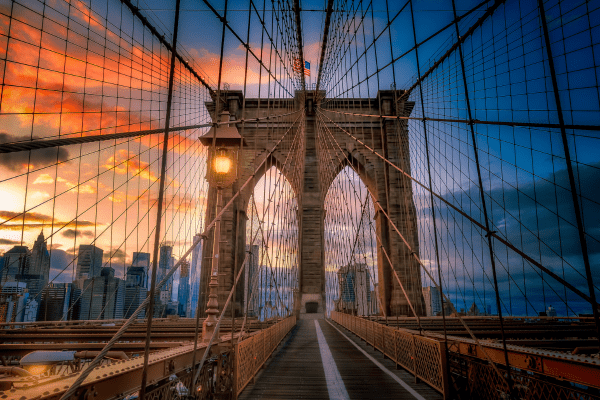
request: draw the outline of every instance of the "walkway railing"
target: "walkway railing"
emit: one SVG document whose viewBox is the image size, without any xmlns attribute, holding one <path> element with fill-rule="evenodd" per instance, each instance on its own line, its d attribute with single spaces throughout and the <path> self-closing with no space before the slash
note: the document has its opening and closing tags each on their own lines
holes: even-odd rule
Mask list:
<svg viewBox="0 0 600 400">
<path fill-rule="evenodd" d="M 448 335 L 446 342 L 441 334 L 432 332 L 421 332 L 403 328 L 386 326 L 379 322 L 338 312 L 331 312 L 332 320 L 354 333 L 419 379 L 427 383 L 448 398 L 452 388 L 453 397 L 461 399 L 497 399 L 506 398 L 511 391 L 515 398 L 539 399 L 574 399 L 581 400 L 600 399 L 600 359 L 557 351 L 546 350 L 513 345 L 508 345 L 511 378 L 514 383 L 512 389 L 507 388 L 506 380 L 501 378 L 488 361 L 488 356 L 506 377 L 506 369 L 501 344 L 493 341 L 480 340 L 478 345 L 473 339 Z"/>
<path fill-rule="evenodd" d="M 235 349 L 234 377 L 235 399 L 252 379 L 276 348 L 281 341 L 296 324 L 296 316 L 291 316 L 237 343 Z"/>
<path fill-rule="evenodd" d="M 449 398 L 449 380 L 447 375 L 445 341 L 425 337 L 406 330 L 398 330 L 372 321 L 347 314 L 331 311 L 331 319 L 354 333 L 419 379 L 427 383 L 444 395 L 444 398 Z"/>
</svg>

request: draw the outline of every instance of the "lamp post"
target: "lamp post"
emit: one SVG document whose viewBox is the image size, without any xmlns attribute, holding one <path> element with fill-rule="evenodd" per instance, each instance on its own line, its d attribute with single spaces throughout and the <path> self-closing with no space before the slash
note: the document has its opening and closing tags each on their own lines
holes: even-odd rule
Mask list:
<svg viewBox="0 0 600 400">
<path fill-rule="evenodd" d="M 221 117 L 221 124 L 213 127 L 199 139 L 202 144 L 209 147 L 207 179 L 210 186 L 216 187 L 216 215 L 219 216 L 215 222 L 213 242 L 213 256 L 209 287 L 209 297 L 206 310 L 207 316 L 203 323 L 202 334 L 202 341 L 206 343 L 210 340 L 215 331 L 219 312 L 218 305 L 218 282 L 220 246 L 221 217 L 219 215 L 222 210 L 222 189 L 226 188 L 232 184 L 237 177 L 237 159 L 238 151 L 242 144 L 242 138 L 235 125 L 222 124 L 230 120 L 229 112 L 222 112 Z"/>
</svg>

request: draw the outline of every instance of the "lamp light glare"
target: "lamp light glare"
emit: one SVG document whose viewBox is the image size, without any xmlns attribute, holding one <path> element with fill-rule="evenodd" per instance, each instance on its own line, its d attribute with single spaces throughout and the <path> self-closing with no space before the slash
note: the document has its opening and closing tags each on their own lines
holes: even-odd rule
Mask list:
<svg viewBox="0 0 600 400">
<path fill-rule="evenodd" d="M 48 365 L 32 365 L 25 368 L 33 375 L 39 375 L 47 371 L 49 367 Z"/>
<path fill-rule="evenodd" d="M 232 164 L 231 160 L 226 156 L 224 155 L 219 155 L 215 157 L 214 165 L 214 169 L 216 173 L 221 174 L 226 174 L 230 171 Z"/>
</svg>

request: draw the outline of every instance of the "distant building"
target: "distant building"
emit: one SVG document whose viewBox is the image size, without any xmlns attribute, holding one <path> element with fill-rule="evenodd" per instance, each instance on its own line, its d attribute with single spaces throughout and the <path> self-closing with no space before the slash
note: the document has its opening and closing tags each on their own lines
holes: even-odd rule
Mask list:
<svg viewBox="0 0 600 400">
<path fill-rule="evenodd" d="M 50 267 L 50 258 L 44 236 L 42 231 L 38 236 L 31 251 L 25 246 L 15 246 L 10 250 L 6 252 L 3 258 L 4 262 L 4 266 L 1 270 L 0 275 L 0 286 L 4 286 L 6 282 L 22 282 L 26 284 L 29 298 L 35 299 L 48 282 Z"/>
<path fill-rule="evenodd" d="M 80 245 L 79 247 L 77 260 L 76 275 L 75 279 L 81 286 L 84 280 L 95 277 L 99 277 L 101 274 L 102 266 L 103 250 L 93 245 Z"/>
<path fill-rule="evenodd" d="M 468 317 L 469 316 L 477 316 L 481 315 L 481 313 L 478 307 L 474 301 L 467 312 Z"/>
<path fill-rule="evenodd" d="M 147 291 L 144 287 L 138 286 L 126 286 L 125 290 L 123 316 L 123 318 L 129 319 L 137 309 L 143 302 L 147 295 Z M 137 318 L 141 319 L 145 318 L 145 309 L 138 314 Z"/>
<path fill-rule="evenodd" d="M 134 252 L 131 267 L 143 268 L 145 276 L 145 281 L 141 284 L 145 288 L 149 288 L 149 282 L 150 264 L 150 254 L 143 252 Z M 129 271 L 128 274 L 129 276 Z"/>
<path fill-rule="evenodd" d="M 172 266 L 172 262 L 173 258 L 172 254 L 173 250 L 172 246 L 162 245 L 160 247 L 159 260 L 157 274 L 157 284 L 165 276 Z M 163 288 L 171 291 L 172 286 L 172 282 L 167 282 Z"/>
<path fill-rule="evenodd" d="M 379 302 L 377 299 L 379 298 L 378 291 L 378 283 L 374 283 L 374 290 L 373 290 L 371 295 L 371 299 L 373 299 L 371 306 L 371 314 L 374 315 L 378 315 L 379 313 Z"/>
<path fill-rule="evenodd" d="M 19 276 L 17 280 L 22 282 L 26 282 L 31 298 L 37 298 L 40 293 L 48 283 L 49 279 L 50 265 L 50 257 L 44 237 L 43 232 L 40 232 L 35 242 L 31 254 L 27 274 Z"/>
<path fill-rule="evenodd" d="M 123 318 L 129 318 L 141 304 L 145 299 L 147 295 L 147 289 L 146 285 L 148 281 L 147 276 L 149 261 L 149 253 L 134 253 L 134 261 L 131 266 L 127 269 L 127 274 L 125 284 L 124 306 L 123 313 Z M 140 262 L 140 258 L 135 256 L 141 254 L 148 254 L 148 264 L 144 261 Z M 145 318 L 145 309 L 139 313 L 137 318 L 141 319 Z"/>
<path fill-rule="evenodd" d="M 17 281 L 16 276 L 19 275 L 26 274 L 29 270 L 29 266 L 31 253 L 27 246 L 15 246 L 5 253 L 3 258 L 4 260 L 4 266 L 0 276 L 0 285 L 3 286 L 7 282 L 13 282 Z"/>
<path fill-rule="evenodd" d="M 442 300 L 441 295 L 437 287 L 433 286 L 428 287 L 423 287 L 422 290 L 425 304 L 426 312 L 426 316 L 436 316 L 441 315 L 442 307 Z"/>
<path fill-rule="evenodd" d="M 189 271 L 190 273 L 190 263 L 185 260 L 181 260 L 180 271 L 178 290 L 178 315 L 182 317 L 186 317 L 190 286 Z"/>
<path fill-rule="evenodd" d="M 197 307 L 201 273 L 202 259 L 202 241 L 193 249 L 192 256 L 190 267 L 190 271 L 189 275 L 190 279 L 190 290 L 189 300 L 186 306 L 187 308 L 186 315 L 191 318 L 195 318 L 196 314 Z M 194 240 L 198 239 L 195 236 Z"/>
<path fill-rule="evenodd" d="M 168 312 L 169 303 L 173 303 L 173 275 L 167 281 L 160 289 L 160 295 L 155 296 L 154 315 L 155 318 L 163 318 L 168 315 L 167 310 Z M 172 254 L 173 250 L 173 246 L 164 245 L 160 246 L 159 259 L 156 280 L 157 285 L 167 274 L 174 265 L 175 259 Z"/>
<path fill-rule="evenodd" d="M 70 314 L 70 309 L 72 298 L 73 283 L 50 283 L 42 292 L 40 299 L 40 304 L 38 316 L 38 321 L 56 321 L 72 319 L 72 311 Z"/>
<path fill-rule="evenodd" d="M 450 301 L 443 300 L 442 304 L 443 304 L 444 315 L 447 316 L 454 316 L 458 315 L 454 306 L 452 302 Z M 441 312 L 439 314 L 441 317 Z"/>
<path fill-rule="evenodd" d="M 0 292 L 0 321 L 5 322 L 33 322 L 36 320 L 37 308 L 37 302 L 35 299 L 31 299 L 27 290 L 27 284 L 23 282 L 16 282 L 6 282 Z"/>
<path fill-rule="evenodd" d="M 244 306 L 247 307 L 247 316 L 257 316 L 259 311 L 259 305 L 260 297 L 259 293 L 260 283 L 258 280 L 260 279 L 259 258 L 259 245 L 246 245 L 246 251 L 250 253 L 248 259 L 245 271 L 245 280 L 247 283 L 244 290 Z"/>
<path fill-rule="evenodd" d="M 110 267 L 102 268 L 100 276 L 87 279 L 83 281 L 83 293 L 81 299 L 80 320 L 115 319 L 119 319 L 123 318 L 123 314 L 125 289 L 125 281 L 114 277 L 114 269 Z"/>
<path fill-rule="evenodd" d="M 354 310 L 359 315 L 369 315 L 371 298 L 370 279 L 370 275 L 366 264 L 360 263 L 344 266 L 338 270 L 339 297 L 338 304 L 339 309 L 344 310 Z"/>
</svg>

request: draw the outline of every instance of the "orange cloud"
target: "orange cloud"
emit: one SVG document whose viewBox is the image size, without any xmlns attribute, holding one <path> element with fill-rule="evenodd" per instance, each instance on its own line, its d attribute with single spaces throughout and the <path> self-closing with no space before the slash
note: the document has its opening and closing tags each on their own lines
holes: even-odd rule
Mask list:
<svg viewBox="0 0 600 400">
<path fill-rule="evenodd" d="M 81 194 L 92 194 L 96 193 L 96 188 L 89 184 L 82 184 L 78 185 L 66 179 L 61 177 L 57 177 L 56 181 L 62 183 L 63 183 L 69 188 L 71 188 L 70 192 L 78 192 Z"/>
<path fill-rule="evenodd" d="M 34 180 L 33 184 L 50 184 L 54 183 L 54 181 L 53 177 L 48 174 L 41 174 Z"/>
<path fill-rule="evenodd" d="M 164 116 L 150 110 L 157 110 L 156 100 L 142 100 L 143 91 L 154 94 L 166 92 L 166 82 L 157 85 L 157 77 L 164 77 L 169 64 L 164 56 L 136 45 L 131 46 L 91 17 L 92 13 L 82 1 L 71 1 L 71 16 L 95 33 L 120 46 L 120 52 L 111 51 L 110 46 L 100 52 L 94 52 L 92 46 L 88 49 L 74 45 L 65 48 L 64 42 L 52 35 L 42 35 L 41 31 L 14 18 L 11 22 L 11 39 L 7 49 L 0 45 L 0 57 L 6 58 L 2 104 L 2 112 L 15 113 L 24 129 L 32 125 L 32 112 L 36 112 L 34 129 L 50 131 L 52 135 L 82 133 L 86 135 L 155 128 L 154 123 Z M 46 19 L 58 37 L 68 35 L 65 28 Z"/>
<path fill-rule="evenodd" d="M 83 220 L 74 221 L 62 221 L 51 218 L 52 216 L 34 212 L 17 212 L 0 210 L 0 219 L 3 220 L 0 224 L 0 231 L 14 231 L 38 229 L 54 226 L 54 228 L 67 227 L 87 227 L 96 226 L 95 222 Z"/>
<path fill-rule="evenodd" d="M 119 149 L 114 156 L 109 157 L 103 166 L 105 169 L 114 169 L 115 173 L 122 175 L 129 174 L 132 176 L 138 175 L 143 179 L 154 181 L 158 181 L 158 177 L 151 171 L 149 164 L 140 160 L 136 153 L 123 149 Z"/>
</svg>

